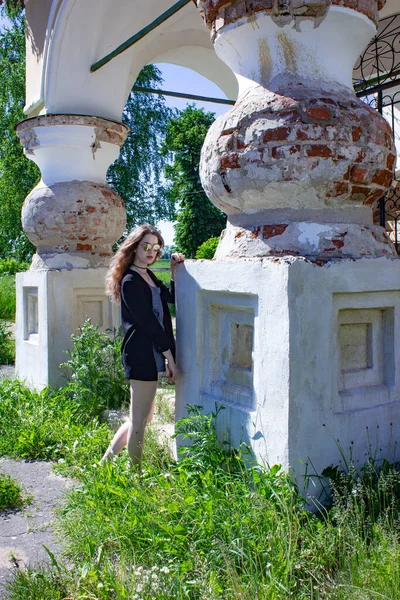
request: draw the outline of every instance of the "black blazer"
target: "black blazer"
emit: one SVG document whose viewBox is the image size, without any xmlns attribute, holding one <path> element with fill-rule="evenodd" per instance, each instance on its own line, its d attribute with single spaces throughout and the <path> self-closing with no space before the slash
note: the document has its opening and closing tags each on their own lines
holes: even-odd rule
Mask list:
<svg viewBox="0 0 400 600">
<path fill-rule="evenodd" d="M 156 381 L 158 377 L 157 369 L 153 349 L 153 343 L 160 352 L 170 349 L 175 357 L 175 343 L 173 335 L 172 323 L 168 305 L 175 302 L 174 284 L 172 280 L 170 290 L 148 269 L 148 273 L 154 282 L 161 290 L 160 294 L 164 313 L 163 321 L 164 329 L 163 329 L 153 311 L 152 294 L 149 286 L 139 273 L 129 268 L 124 275 L 121 282 L 121 309 L 122 327 L 124 336 L 122 346 L 122 360 L 126 378 L 147 381 Z"/>
</svg>

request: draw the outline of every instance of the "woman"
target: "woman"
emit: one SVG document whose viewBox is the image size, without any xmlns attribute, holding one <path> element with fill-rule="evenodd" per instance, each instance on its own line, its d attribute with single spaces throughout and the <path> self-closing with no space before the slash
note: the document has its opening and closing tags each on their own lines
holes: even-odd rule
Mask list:
<svg viewBox="0 0 400 600">
<path fill-rule="evenodd" d="M 126 446 L 132 463 L 141 467 L 145 426 L 152 420 L 157 387 L 158 373 L 165 371 L 166 359 L 170 384 L 176 380 L 175 345 L 168 303 L 174 303 L 174 273 L 176 265 L 184 260 L 183 254 L 173 254 L 171 260 L 171 286 L 169 290 L 148 268 L 162 255 L 163 239 L 159 231 L 148 224 L 143 224 L 132 231 L 116 253 L 111 263 L 106 279 L 106 290 L 112 301 L 121 303 L 122 328 L 124 336 L 122 346 L 122 360 L 126 378 L 130 380 L 130 419 L 119 428 L 102 459 L 103 462 L 118 454 Z"/>
</svg>

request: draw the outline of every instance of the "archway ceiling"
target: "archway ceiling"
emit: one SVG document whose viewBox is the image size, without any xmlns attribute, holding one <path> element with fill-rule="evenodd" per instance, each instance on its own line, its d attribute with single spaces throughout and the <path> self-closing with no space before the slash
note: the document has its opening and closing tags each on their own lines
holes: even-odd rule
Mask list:
<svg viewBox="0 0 400 600">
<path fill-rule="evenodd" d="M 237 92 L 236 81 L 231 71 L 216 57 L 208 33 L 193 2 L 187 5 L 139 42 L 94 73 L 89 72 L 91 65 L 109 53 L 134 34 L 146 26 L 174 4 L 176 0 L 93 0 L 41 0 L 47 5 L 51 4 L 48 21 L 46 42 L 41 56 L 35 56 L 35 31 L 33 27 L 28 36 L 28 54 L 30 41 L 37 64 L 42 61 L 40 86 L 29 85 L 29 71 L 27 88 L 41 91 L 27 95 L 27 114 L 51 113 L 90 114 L 120 121 L 127 96 L 140 70 L 146 63 L 167 62 L 194 69 L 218 85 L 233 100 Z M 398 11 L 397 0 L 389 0 L 381 13 L 384 17 Z M 31 76 L 38 77 L 37 70 Z"/>
<path fill-rule="evenodd" d="M 168 62 L 194 69 L 217 84 L 230 98 L 235 99 L 237 92 L 237 83 L 232 73 L 216 56 L 209 38 L 209 34 L 194 4 L 190 3 L 139 42 L 94 73 L 89 72 L 91 65 L 117 47 L 124 41 L 150 23 L 176 2 L 172 0 L 86 0 L 53 0 L 47 29 L 48 33 L 43 55 L 42 79 L 40 89 L 40 99 L 27 95 L 28 114 L 47 113 L 92 114 L 119 121 L 127 97 L 139 72 L 145 64 L 157 62 Z M 31 31 L 28 40 L 34 45 L 35 32 Z"/>
</svg>

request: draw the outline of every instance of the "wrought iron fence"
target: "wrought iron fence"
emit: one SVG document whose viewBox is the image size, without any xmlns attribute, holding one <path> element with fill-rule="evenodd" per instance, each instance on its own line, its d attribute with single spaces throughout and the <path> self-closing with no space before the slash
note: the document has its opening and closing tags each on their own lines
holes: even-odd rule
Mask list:
<svg viewBox="0 0 400 600">
<path fill-rule="evenodd" d="M 354 70 L 354 87 L 357 95 L 383 115 L 391 125 L 394 132 L 398 155 L 400 151 L 400 13 L 380 20 L 377 34 L 357 61 Z M 385 196 L 378 201 L 374 211 L 374 221 L 385 227 L 395 244 L 397 250 L 400 254 L 400 164 L 397 164 L 393 183 Z"/>
</svg>

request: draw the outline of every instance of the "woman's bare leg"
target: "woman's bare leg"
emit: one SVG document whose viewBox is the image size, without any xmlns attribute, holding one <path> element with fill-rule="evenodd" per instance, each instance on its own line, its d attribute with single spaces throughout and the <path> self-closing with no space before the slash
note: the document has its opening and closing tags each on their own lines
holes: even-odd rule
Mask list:
<svg viewBox="0 0 400 600">
<path fill-rule="evenodd" d="M 127 444 L 128 429 L 130 424 L 129 420 L 120 426 L 109 445 L 106 452 L 100 462 L 106 462 L 114 456 L 119 454 Z"/>
<path fill-rule="evenodd" d="M 157 381 L 147 381 L 131 380 L 131 393 L 130 418 L 127 436 L 127 448 L 132 464 L 138 464 L 140 469 L 142 460 L 144 434 L 146 425 L 151 421 L 153 415 L 155 399 L 157 388 Z"/>
</svg>

